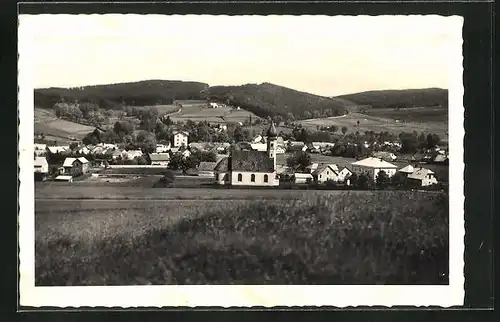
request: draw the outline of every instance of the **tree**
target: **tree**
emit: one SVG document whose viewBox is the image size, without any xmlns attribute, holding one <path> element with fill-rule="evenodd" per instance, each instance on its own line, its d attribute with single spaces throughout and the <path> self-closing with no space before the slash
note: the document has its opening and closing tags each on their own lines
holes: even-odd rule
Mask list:
<svg viewBox="0 0 500 322">
<path fill-rule="evenodd" d="M 406 178 L 402 173 L 398 171 L 392 176 L 390 181 L 393 186 L 398 188 L 406 185 Z"/>
<path fill-rule="evenodd" d="M 329 128 L 332 133 L 336 133 L 338 130 L 338 126 L 334 125 L 331 125 Z"/>
<path fill-rule="evenodd" d="M 347 133 L 347 129 L 348 130 L 346 126 L 343 126 L 341 129 L 341 130 L 344 135 Z"/>
<path fill-rule="evenodd" d="M 427 148 L 430 149 L 434 148 L 435 147 L 440 144 L 440 139 L 438 135 L 434 134 L 428 134 L 427 137 Z"/>
<path fill-rule="evenodd" d="M 373 188 L 373 178 L 367 174 L 365 173 L 363 173 L 359 175 L 356 183 L 356 186 L 361 189 L 370 189 L 372 186 Z"/>
<path fill-rule="evenodd" d="M 306 169 L 311 163 L 311 158 L 309 154 L 303 151 L 298 151 L 291 155 L 287 160 L 287 165 L 292 168 L 296 169 L 299 171 L 306 171 Z"/>
<path fill-rule="evenodd" d="M 152 107 L 145 110 L 142 110 L 140 113 L 141 127 L 146 130 L 150 132 L 153 131 L 154 127 L 156 126 L 156 122 L 158 118 L 159 113 L 157 109 L 158 108 Z"/>
<path fill-rule="evenodd" d="M 376 183 L 378 187 L 383 189 L 387 187 L 390 181 L 390 179 L 386 172 L 383 170 L 382 170 L 378 172 L 376 178 Z"/>
<path fill-rule="evenodd" d="M 149 132 L 145 131 L 140 131 L 137 136 L 136 141 L 137 139 L 137 145 L 143 150 L 148 153 L 153 153 L 156 149 L 156 144 L 157 144 L 156 140 L 155 135 Z"/>
</svg>

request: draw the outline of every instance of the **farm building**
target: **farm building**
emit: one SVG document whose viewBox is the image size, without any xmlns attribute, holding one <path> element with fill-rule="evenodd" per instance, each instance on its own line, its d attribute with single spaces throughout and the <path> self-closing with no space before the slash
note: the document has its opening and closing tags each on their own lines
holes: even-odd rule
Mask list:
<svg viewBox="0 0 500 322">
<path fill-rule="evenodd" d="M 416 168 L 412 173 L 408 175 L 409 184 L 410 183 L 416 186 L 421 187 L 429 186 L 435 184 L 439 183 L 438 182 L 434 174 L 434 172 L 429 169 L 423 168 Z"/>
<path fill-rule="evenodd" d="M 292 181 L 297 184 L 306 184 L 311 183 L 314 179 L 314 177 L 309 173 L 294 173 L 292 176 Z"/>
<path fill-rule="evenodd" d="M 188 145 L 188 141 L 189 133 L 184 131 L 175 131 L 173 134 L 173 146 L 175 147 L 179 147 L 183 146 L 187 147 Z"/>
<path fill-rule="evenodd" d="M 34 146 L 34 152 L 36 156 L 42 156 L 46 155 L 47 151 L 47 147 L 46 144 L 39 144 L 35 143 Z"/>
<path fill-rule="evenodd" d="M 217 164 L 216 162 L 200 162 L 200 163 L 197 169 L 198 169 L 198 175 L 204 177 L 209 177 L 213 178 L 215 175 L 214 169 Z"/>
<path fill-rule="evenodd" d="M 391 178 L 396 172 L 397 166 L 381 159 L 377 158 L 370 157 L 365 159 L 352 163 L 352 172 L 358 175 L 363 174 L 363 173 L 367 174 L 375 180 L 377 176 L 380 171 L 384 171 Z"/>
<path fill-rule="evenodd" d="M 335 169 L 330 165 L 326 164 L 319 167 L 311 173 L 311 174 L 313 178 L 316 183 L 323 183 L 327 181 L 331 180 L 336 182 L 339 181 L 338 170 L 335 165 Z"/>
<path fill-rule="evenodd" d="M 48 174 L 49 170 L 49 166 L 46 158 L 44 157 L 35 157 L 34 162 L 34 170 L 35 180 L 40 181 L 46 180 L 45 179 Z"/>
<path fill-rule="evenodd" d="M 83 157 L 77 158 L 67 157 L 69 158 L 66 158 L 63 164 L 64 172 L 64 174 L 73 176 L 74 177 L 84 174 L 88 172 L 88 169 L 89 163 L 87 159 Z"/>
<path fill-rule="evenodd" d="M 55 178 L 55 181 L 71 182 L 73 181 L 73 177 L 70 175 L 60 175 Z"/>
<path fill-rule="evenodd" d="M 250 150 L 250 151 L 233 150 L 228 157 L 221 159 L 214 168 L 216 183 L 223 185 L 261 186 L 275 186 L 279 185 L 279 180 L 276 173 L 276 161 L 275 144 L 276 130 L 273 122 L 267 133 L 270 138 L 267 143 L 267 151 L 263 152 Z"/>
<path fill-rule="evenodd" d="M 164 166 L 168 166 L 170 159 L 170 154 L 168 153 L 151 153 L 149 156 L 151 160 L 151 165 Z"/>
</svg>

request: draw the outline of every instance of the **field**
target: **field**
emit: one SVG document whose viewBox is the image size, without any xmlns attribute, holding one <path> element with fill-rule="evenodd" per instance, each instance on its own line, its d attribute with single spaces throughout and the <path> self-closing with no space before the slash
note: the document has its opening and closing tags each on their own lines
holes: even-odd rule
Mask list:
<svg viewBox="0 0 500 322">
<path fill-rule="evenodd" d="M 415 107 L 413 108 L 402 108 L 397 110 L 393 108 L 375 108 L 367 109 L 362 113 L 367 115 L 384 118 L 407 122 L 424 123 L 443 123 L 447 124 L 448 120 L 448 111 L 446 108 L 434 107 L 436 108 L 428 107 Z"/>
<path fill-rule="evenodd" d="M 423 123 L 413 122 L 398 122 L 394 119 L 358 113 L 348 113 L 346 116 L 338 117 L 315 119 L 296 121 L 306 127 L 315 129 L 318 126 L 329 126 L 334 125 L 338 126 L 340 131 L 341 127 L 346 126 L 348 129 L 348 133 L 357 131 L 357 121 L 359 121 L 359 132 L 370 131 L 378 132 L 385 131 L 397 134 L 404 131 L 409 132 L 415 131 L 429 133 L 434 133 L 438 135 L 443 139 L 447 141 L 448 137 L 448 124 L 447 120 L 440 122 L 427 122 Z"/>
<path fill-rule="evenodd" d="M 132 106 L 135 108 L 140 110 L 143 109 L 147 109 L 153 107 L 157 109 L 160 116 L 177 112 L 179 109 L 179 107 L 175 105 L 152 105 L 150 106 Z"/>
<path fill-rule="evenodd" d="M 94 127 L 59 119 L 51 111 L 37 108 L 35 108 L 34 121 L 34 128 L 35 132 L 43 132 L 46 136 L 55 137 L 61 139 L 69 139 L 73 137 L 77 139 L 81 139 L 87 134 L 95 129 Z"/>
<path fill-rule="evenodd" d="M 189 119 L 196 122 L 205 121 L 214 123 L 235 122 L 243 122 L 249 119 L 249 116 L 252 115 L 252 119 L 256 121 L 259 117 L 249 111 L 233 109 L 232 107 L 208 108 L 206 107 L 206 103 L 201 103 L 197 104 L 193 103 L 194 104 L 183 105 L 183 106 L 179 113 L 175 113 L 170 116 L 173 121 L 186 121 Z"/>
<path fill-rule="evenodd" d="M 142 200 L 36 200 L 35 237 L 36 285 L 130 285 L 153 284 L 448 284 L 448 204 L 446 195 L 414 192 L 320 192 L 237 190 L 228 191 L 185 189 L 156 189 L 161 200 L 150 200 L 152 189 L 119 192 L 99 191 L 95 188 L 55 189 L 37 187 L 36 195 L 39 199 L 45 194 L 65 197 L 78 195 L 88 197 L 114 194 L 142 196 Z"/>
</svg>

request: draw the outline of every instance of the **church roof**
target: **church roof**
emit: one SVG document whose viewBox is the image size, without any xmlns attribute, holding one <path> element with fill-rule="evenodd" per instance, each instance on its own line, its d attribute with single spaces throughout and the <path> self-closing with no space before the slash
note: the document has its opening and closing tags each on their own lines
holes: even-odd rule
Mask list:
<svg viewBox="0 0 500 322">
<path fill-rule="evenodd" d="M 275 122 L 271 122 L 271 124 L 267 132 L 267 136 L 270 137 L 276 138 L 277 137 L 277 133 L 274 123 Z"/>
<path fill-rule="evenodd" d="M 214 170 L 219 172 L 234 171 L 264 172 L 274 172 L 274 163 L 272 158 L 269 158 L 266 152 L 254 151 L 240 151 L 236 150 L 232 151 L 230 157 L 222 158 L 216 165 Z"/>
</svg>

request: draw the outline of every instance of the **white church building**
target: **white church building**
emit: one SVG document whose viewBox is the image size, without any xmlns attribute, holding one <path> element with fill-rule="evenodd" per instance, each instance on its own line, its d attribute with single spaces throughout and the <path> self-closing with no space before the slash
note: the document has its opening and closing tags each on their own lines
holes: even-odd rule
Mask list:
<svg viewBox="0 0 500 322">
<path fill-rule="evenodd" d="M 279 186 L 279 180 L 276 171 L 276 147 L 277 133 L 274 123 L 271 124 L 267 132 L 267 151 L 239 151 L 237 150 L 231 151 L 229 156 L 219 161 L 214 170 L 216 182 L 221 185 L 242 186 Z"/>
</svg>

